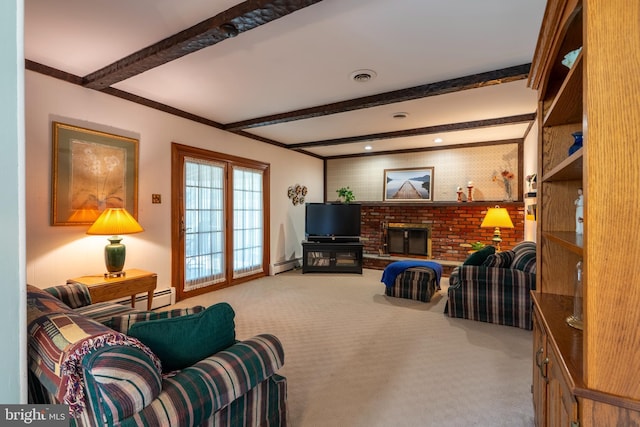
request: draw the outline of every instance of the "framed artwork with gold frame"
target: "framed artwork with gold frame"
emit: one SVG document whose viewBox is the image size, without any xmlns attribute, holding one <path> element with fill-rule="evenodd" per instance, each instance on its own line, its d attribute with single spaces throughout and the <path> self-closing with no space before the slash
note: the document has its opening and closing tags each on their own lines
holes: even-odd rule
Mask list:
<svg viewBox="0 0 640 427">
<path fill-rule="evenodd" d="M 138 153 L 138 139 L 131 138 L 52 121 L 52 192 L 51 225 L 91 225 L 103 210 L 110 207 L 123 207 L 137 219 Z"/>
</svg>

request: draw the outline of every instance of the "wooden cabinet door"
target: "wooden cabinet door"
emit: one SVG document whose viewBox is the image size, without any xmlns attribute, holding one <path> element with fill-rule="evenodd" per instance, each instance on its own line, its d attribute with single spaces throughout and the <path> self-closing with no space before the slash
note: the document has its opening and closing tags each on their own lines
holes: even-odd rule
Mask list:
<svg viewBox="0 0 640 427">
<path fill-rule="evenodd" d="M 559 358 L 554 351 L 552 346 L 548 346 L 547 350 L 548 364 L 547 368 L 548 380 L 548 393 L 547 398 L 548 404 L 547 406 L 548 426 L 559 427 L 570 427 L 578 422 L 578 413 L 577 402 L 566 381 L 559 364 Z"/>
<path fill-rule="evenodd" d="M 534 411 L 535 423 L 535 427 L 547 427 L 546 418 L 547 395 L 546 364 L 544 363 L 546 358 L 546 345 L 547 339 L 545 330 L 541 322 L 537 307 L 535 307 L 533 314 L 533 364 L 532 387 Z"/>
</svg>

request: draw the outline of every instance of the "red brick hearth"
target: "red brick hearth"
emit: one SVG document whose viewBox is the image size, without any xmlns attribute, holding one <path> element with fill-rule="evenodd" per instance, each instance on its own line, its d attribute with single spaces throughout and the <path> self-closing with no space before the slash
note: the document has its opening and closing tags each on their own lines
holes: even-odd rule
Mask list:
<svg viewBox="0 0 640 427">
<path fill-rule="evenodd" d="M 490 245 L 494 229 L 479 227 L 488 208 L 497 204 L 507 209 L 515 228 L 511 229 L 501 229 L 503 250 L 508 249 L 524 239 L 524 204 L 520 202 L 484 202 L 458 203 L 454 202 L 434 203 L 397 203 L 363 202 L 361 234 L 365 255 L 364 266 L 368 268 L 383 268 L 388 263 L 366 255 L 377 255 L 384 250 L 384 227 L 389 223 L 431 224 L 432 259 L 437 260 L 463 262 L 468 255 L 469 248 L 461 247 L 460 244 L 480 241 Z"/>
</svg>

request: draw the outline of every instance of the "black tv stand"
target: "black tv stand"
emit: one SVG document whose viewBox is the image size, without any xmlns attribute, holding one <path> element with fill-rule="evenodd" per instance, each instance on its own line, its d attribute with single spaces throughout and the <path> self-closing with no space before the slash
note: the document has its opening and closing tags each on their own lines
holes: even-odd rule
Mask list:
<svg viewBox="0 0 640 427">
<path fill-rule="evenodd" d="M 341 273 L 353 273 L 362 274 L 363 252 L 363 245 L 356 236 L 355 241 L 347 242 L 327 241 L 329 242 L 302 241 L 303 253 L 303 262 L 302 273 L 316 272 Z"/>
</svg>

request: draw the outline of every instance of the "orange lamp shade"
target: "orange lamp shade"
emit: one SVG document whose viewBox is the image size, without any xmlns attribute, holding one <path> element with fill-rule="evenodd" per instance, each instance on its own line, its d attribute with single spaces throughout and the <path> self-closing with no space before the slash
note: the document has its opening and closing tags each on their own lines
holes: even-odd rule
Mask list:
<svg viewBox="0 0 640 427">
<path fill-rule="evenodd" d="M 90 235 L 117 235 L 138 233 L 144 231 L 144 230 L 136 220 L 123 208 L 108 208 L 100 215 L 86 233 Z"/>
</svg>

